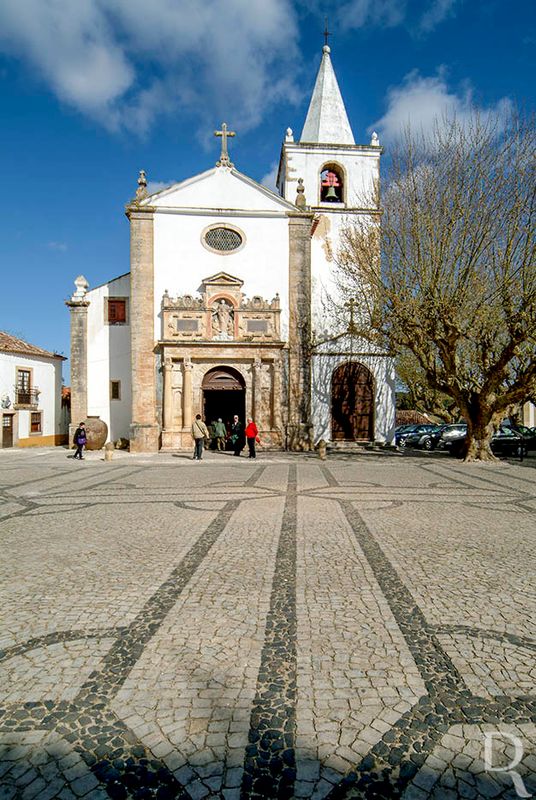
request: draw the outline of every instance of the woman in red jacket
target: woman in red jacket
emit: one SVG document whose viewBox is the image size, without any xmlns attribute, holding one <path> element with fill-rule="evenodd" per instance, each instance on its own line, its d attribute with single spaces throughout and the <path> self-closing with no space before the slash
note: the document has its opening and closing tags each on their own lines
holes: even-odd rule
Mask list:
<svg viewBox="0 0 536 800">
<path fill-rule="evenodd" d="M 252 418 L 248 418 L 245 433 L 249 450 L 249 458 L 256 458 L 255 444 L 258 439 L 258 429 Z"/>
</svg>

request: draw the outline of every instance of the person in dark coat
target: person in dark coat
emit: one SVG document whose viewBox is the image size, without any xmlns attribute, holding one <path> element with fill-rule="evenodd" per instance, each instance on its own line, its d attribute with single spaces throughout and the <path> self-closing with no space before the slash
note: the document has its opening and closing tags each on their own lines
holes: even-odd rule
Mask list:
<svg viewBox="0 0 536 800">
<path fill-rule="evenodd" d="M 243 426 L 237 415 L 234 415 L 230 434 L 232 445 L 233 445 L 234 455 L 239 457 L 245 443 L 244 432 Z"/>
<path fill-rule="evenodd" d="M 73 458 L 83 460 L 83 449 L 87 442 L 87 436 L 84 422 L 80 422 L 74 434 L 73 441 L 77 448 L 73 457 Z"/>
</svg>

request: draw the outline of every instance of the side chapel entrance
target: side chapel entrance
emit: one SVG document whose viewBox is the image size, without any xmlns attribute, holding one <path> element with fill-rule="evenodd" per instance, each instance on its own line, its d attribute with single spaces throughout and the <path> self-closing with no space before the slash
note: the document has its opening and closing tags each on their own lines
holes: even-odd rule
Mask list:
<svg viewBox="0 0 536 800">
<path fill-rule="evenodd" d="M 246 405 L 245 400 L 245 382 L 239 371 L 231 367 L 222 366 L 210 369 L 204 376 L 202 384 L 203 396 L 203 412 L 204 420 L 209 424 L 220 417 L 226 425 L 231 422 L 235 414 L 239 416 L 241 422 L 245 424 Z"/>
<path fill-rule="evenodd" d="M 374 436 L 374 390 L 372 374 L 364 365 L 354 362 L 348 362 L 335 369 L 332 376 L 331 397 L 331 411 L 332 439 L 340 441 L 372 440 Z"/>
</svg>

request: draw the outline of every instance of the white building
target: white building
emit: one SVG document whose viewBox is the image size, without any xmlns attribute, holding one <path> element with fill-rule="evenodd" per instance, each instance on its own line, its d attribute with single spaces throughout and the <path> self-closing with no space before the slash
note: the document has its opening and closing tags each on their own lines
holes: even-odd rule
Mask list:
<svg viewBox="0 0 536 800">
<path fill-rule="evenodd" d="M 379 219 L 378 196 L 381 148 L 375 134 L 368 145 L 356 145 L 332 65 L 329 46 L 325 46 L 305 125 L 298 142 L 289 128 L 282 146 L 276 193 L 236 170 L 230 159 L 226 140 L 235 134 L 221 126 L 222 150 L 216 166 L 148 197 L 145 173 L 141 171 L 135 199 L 126 207 L 131 227 L 131 272 L 92 290 L 80 275 L 71 302 L 71 380 L 73 420 L 96 414 L 108 424 L 110 438 L 129 437 L 133 451 L 190 447 L 191 416 L 200 411 L 205 419 L 253 416 L 260 430 L 263 442 L 307 450 L 318 438 L 386 442 L 392 440 L 394 425 L 394 371 L 389 359 L 352 333 L 348 316 L 330 311 L 335 288 L 333 273 L 341 226 L 357 216 L 371 222 Z"/>
<path fill-rule="evenodd" d="M 45 350 L 4 332 L 0 332 L 0 421 L 1 425 L 0 448 L 26 447 L 65 444 L 67 440 L 66 416 L 62 409 L 62 363 L 66 357 Z"/>
</svg>

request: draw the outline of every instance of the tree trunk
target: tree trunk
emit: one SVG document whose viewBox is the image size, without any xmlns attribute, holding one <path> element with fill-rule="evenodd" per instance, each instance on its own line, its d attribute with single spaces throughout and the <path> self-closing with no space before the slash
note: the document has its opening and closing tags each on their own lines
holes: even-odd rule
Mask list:
<svg viewBox="0 0 536 800">
<path fill-rule="evenodd" d="M 482 461 L 493 462 L 498 461 L 491 451 L 490 442 L 495 429 L 493 411 L 488 407 L 479 407 L 467 408 L 466 415 L 468 430 L 467 434 L 464 461 L 467 462 Z"/>
</svg>

